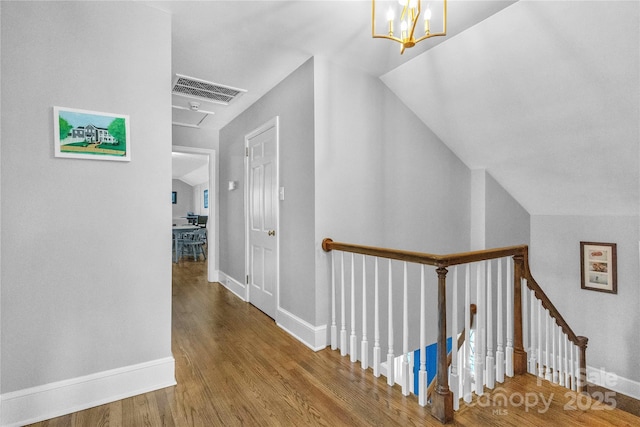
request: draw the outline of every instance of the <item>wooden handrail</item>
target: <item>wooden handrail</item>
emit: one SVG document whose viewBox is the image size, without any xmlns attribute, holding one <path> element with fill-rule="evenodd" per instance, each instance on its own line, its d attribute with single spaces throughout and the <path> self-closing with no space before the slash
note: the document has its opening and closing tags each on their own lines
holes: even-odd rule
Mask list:
<svg viewBox="0 0 640 427">
<path fill-rule="evenodd" d="M 527 249 L 527 245 L 521 245 L 492 249 L 442 255 L 399 250 L 352 244 L 339 242 L 335 242 L 329 238 L 325 238 L 322 243 L 322 248 L 326 251 L 337 250 L 382 258 L 404 261 L 440 267 L 444 267 L 500 258 L 508 256 L 523 255 Z"/>
<path fill-rule="evenodd" d="M 540 300 L 543 307 L 549 311 L 549 315 L 554 319 L 557 324 L 567 336 L 569 340 L 575 344 L 580 349 L 579 360 L 579 368 L 580 366 L 578 392 L 587 393 L 586 366 L 586 350 L 588 342 L 588 338 L 583 336 L 577 336 L 573 331 L 560 313 L 541 288 L 531 273 L 528 261 L 528 248 L 524 257 L 524 275 L 527 283 L 527 287 L 533 291 L 536 298 Z"/>
<path fill-rule="evenodd" d="M 573 331 L 559 312 L 543 291 L 535 280 L 531 275 L 530 272 L 527 272 L 526 279 L 528 288 L 534 291 L 536 298 L 540 300 L 543 307 L 549 310 L 549 315 L 554 318 L 557 324 L 574 344 L 579 345 L 579 338 Z"/>
<path fill-rule="evenodd" d="M 531 273 L 530 268 L 529 270 L 528 256 L 525 256 L 525 276 L 528 288 L 534 291 L 536 298 L 542 302 L 543 307 L 549 310 L 550 316 L 554 318 L 558 326 L 562 328 L 563 332 L 568 336 L 569 340 L 580 347 L 583 345 L 586 346 L 585 337 L 577 336 L 554 305 L 553 304 L 541 288 Z"/>
</svg>

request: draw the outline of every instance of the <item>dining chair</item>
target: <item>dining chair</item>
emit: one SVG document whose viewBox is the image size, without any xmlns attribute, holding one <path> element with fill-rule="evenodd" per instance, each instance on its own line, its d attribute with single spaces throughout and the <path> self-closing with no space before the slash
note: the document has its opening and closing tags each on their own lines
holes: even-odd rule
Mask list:
<svg viewBox="0 0 640 427">
<path fill-rule="evenodd" d="M 192 232 L 183 233 L 178 241 L 178 245 L 179 255 L 192 255 L 196 262 L 199 258 L 201 253 L 206 261 L 207 258 L 204 248 L 206 241 L 206 229 L 199 229 Z"/>
</svg>

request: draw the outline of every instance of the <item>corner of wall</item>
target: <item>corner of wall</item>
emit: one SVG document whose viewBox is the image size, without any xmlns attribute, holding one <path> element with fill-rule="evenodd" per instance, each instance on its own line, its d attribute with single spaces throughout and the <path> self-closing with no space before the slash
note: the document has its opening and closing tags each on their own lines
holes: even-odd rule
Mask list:
<svg viewBox="0 0 640 427">
<path fill-rule="evenodd" d="M 486 249 L 486 169 L 475 169 L 471 171 L 471 202 L 470 209 L 471 213 L 470 224 L 471 228 L 470 233 L 470 250 L 479 250 Z"/>
</svg>

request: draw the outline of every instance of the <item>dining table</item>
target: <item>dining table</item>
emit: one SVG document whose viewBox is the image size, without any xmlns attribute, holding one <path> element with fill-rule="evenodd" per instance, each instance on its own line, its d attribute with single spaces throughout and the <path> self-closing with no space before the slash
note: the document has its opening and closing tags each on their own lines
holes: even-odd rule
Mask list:
<svg viewBox="0 0 640 427">
<path fill-rule="evenodd" d="M 179 258 L 178 243 L 179 238 L 181 234 L 187 232 L 194 231 L 201 228 L 197 226 L 192 224 L 184 224 L 182 225 L 174 225 L 172 226 L 174 253 L 174 263 L 177 263 Z"/>
</svg>

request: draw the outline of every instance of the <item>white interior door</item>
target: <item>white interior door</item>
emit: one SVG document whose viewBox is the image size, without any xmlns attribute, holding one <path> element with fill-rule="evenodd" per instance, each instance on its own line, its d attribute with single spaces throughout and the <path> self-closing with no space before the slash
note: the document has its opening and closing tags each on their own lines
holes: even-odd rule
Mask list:
<svg viewBox="0 0 640 427">
<path fill-rule="evenodd" d="M 278 119 L 275 118 L 245 137 L 247 152 L 247 239 L 247 257 L 248 299 L 252 304 L 271 317 L 275 318 L 278 289 Z"/>
</svg>

